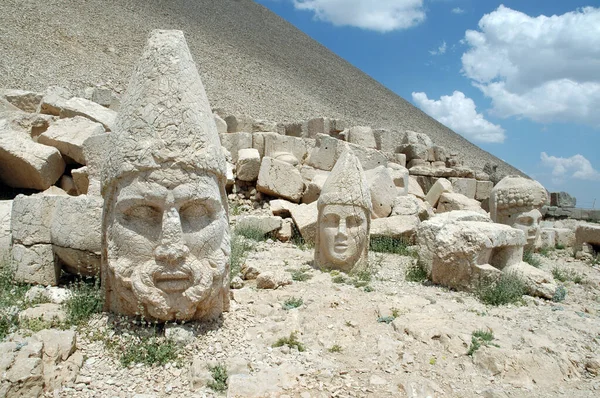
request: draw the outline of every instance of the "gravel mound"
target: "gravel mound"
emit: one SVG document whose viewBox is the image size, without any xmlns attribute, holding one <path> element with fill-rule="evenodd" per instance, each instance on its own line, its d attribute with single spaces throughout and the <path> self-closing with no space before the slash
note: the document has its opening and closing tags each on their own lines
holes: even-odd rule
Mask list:
<svg viewBox="0 0 600 398">
<path fill-rule="evenodd" d="M 250 0 L 91 0 L 74 2 L 69 0 L 1 0 L 0 5 L 0 87 L 42 91 L 52 84 L 74 89 L 103 84 L 121 92 L 125 89 L 133 66 L 140 54 L 148 34 L 153 29 L 179 29 L 184 31 L 190 48 L 197 63 L 212 106 L 234 113 L 278 121 L 297 121 L 323 116 L 345 119 L 353 123 L 382 128 L 408 129 L 428 134 L 437 145 L 442 145 L 461 154 L 466 165 L 481 169 L 486 162 L 498 163 L 500 173 L 523 174 L 515 168 L 474 145 L 427 115 L 262 6 Z"/>
</svg>

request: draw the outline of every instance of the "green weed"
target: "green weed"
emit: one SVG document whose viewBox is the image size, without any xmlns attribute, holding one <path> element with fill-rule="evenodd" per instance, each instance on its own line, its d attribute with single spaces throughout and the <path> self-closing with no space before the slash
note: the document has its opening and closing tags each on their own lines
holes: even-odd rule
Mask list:
<svg viewBox="0 0 600 398">
<path fill-rule="evenodd" d="M 292 276 L 292 280 L 301 282 L 306 281 L 312 278 L 314 276 L 313 275 L 302 269 L 297 269 L 295 270 L 290 270 L 291 276 Z"/>
<path fill-rule="evenodd" d="M 298 308 L 303 305 L 303 299 L 301 298 L 292 297 L 285 300 L 282 306 L 283 310 L 288 310 Z"/>
<path fill-rule="evenodd" d="M 331 353 L 339 353 L 343 351 L 343 349 L 340 345 L 336 344 L 334 345 L 327 350 Z"/>
<path fill-rule="evenodd" d="M 536 268 L 539 268 L 541 265 L 541 261 L 536 257 L 534 252 L 530 250 L 525 250 L 523 254 L 523 261 L 531 265 Z"/>
<path fill-rule="evenodd" d="M 383 236 L 378 237 L 371 237 L 370 242 L 370 250 L 374 252 L 385 253 L 389 253 L 398 254 L 406 256 L 412 256 L 413 252 L 409 249 L 410 243 L 407 239 L 389 237 Z"/>
<path fill-rule="evenodd" d="M 138 337 L 139 340 L 135 339 L 131 339 L 124 344 L 121 348 L 122 352 L 120 359 L 121 364 L 126 367 L 132 364 L 138 363 L 150 366 L 157 365 L 162 366 L 177 359 L 179 354 L 179 347 L 171 340 L 156 336 L 149 337 Z"/>
<path fill-rule="evenodd" d="M 102 312 L 104 304 L 104 295 L 100 285 L 99 278 L 92 278 L 88 279 L 81 279 L 76 281 L 69 286 L 72 293 L 71 297 L 65 304 L 67 315 L 67 324 L 78 326 L 86 323 L 94 314 Z"/>
<path fill-rule="evenodd" d="M 556 280 L 562 282 L 571 281 L 577 284 L 581 284 L 585 281 L 585 276 L 581 273 L 579 273 L 572 269 L 562 269 L 558 267 L 554 267 L 552 270 L 552 274 Z"/>
<path fill-rule="evenodd" d="M 406 268 L 405 273 L 405 280 L 409 282 L 418 282 L 420 283 L 426 280 L 428 275 L 427 271 L 421 262 L 417 261 L 417 262 L 410 265 Z"/>
<path fill-rule="evenodd" d="M 278 347 L 287 346 L 291 348 L 296 348 L 299 352 L 303 352 L 307 349 L 306 348 L 303 343 L 297 340 L 297 332 L 291 332 L 289 337 L 283 337 L 277 340 L 278 341 L 271 346 L 274 347 Z"/>
<path fill-rule="evenodd" d="M 214 366 L 208 368 L 212 376 L 213 380 L 207 383 L 208 387 L 217 392 L 223 392 L 227 390 L 227 382 L 228 376 L 226 366 L 221 364 Z"/>
<path fill-rule="evenodd" d="M 496 306 L 520 302 L 526 291 L 526 286 L 522 279 L 517 275 L 513 273 L 506 274 L 502 274 L 497 280 L 483 280 L 477 288 L 476 290 L 476 294 L 481 302 L 485 304 Z"/>
<path fill-rule="evenodd" d="M 555 291 L 554 296 L 553 294 L 552 301 L 555 302 L 560 302 L 564 301 L 567 295 L 567 290 L 563 285 L 559 285 Z"/>
<path fill-rule="evenodd" d="M 254 242 L 246 238 L 241 235 L 234 233 L 231 239 L 231 244 L 230 265 L 231 269 L 230 274 L 230 278 L 234 277 L 238 274 L 250 251 L 254 250 L 255 246 Z"/>
<path fill-rule="evenodd" d="M 495 339 L 492 331 L 478 330 L 472 333 L 472 337 L 471 344 L 467 353 L 467 355 L 471 356 L 482 346 L 491 346 L 500 347 L 496 344 L 491 342 Z"/>
</svg>

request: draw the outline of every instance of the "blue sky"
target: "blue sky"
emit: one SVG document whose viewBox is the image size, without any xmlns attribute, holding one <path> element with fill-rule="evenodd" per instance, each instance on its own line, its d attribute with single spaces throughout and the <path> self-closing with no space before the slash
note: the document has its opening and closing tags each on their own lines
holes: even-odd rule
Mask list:
<svg viewBox="0 0 600 398">
<path fill-rule="evenodd" d="M 255 0 L 280 16 L 399 95 L 479 146 L 537 179 L 550 191 L 567 191 L 578 198 L 578 207 L 591 208 L 595 198 L 595 207 L 600 208 L 600 56 L 600 7 L 595 1 L 561 0 L 367 0 Z"/>
</svg>

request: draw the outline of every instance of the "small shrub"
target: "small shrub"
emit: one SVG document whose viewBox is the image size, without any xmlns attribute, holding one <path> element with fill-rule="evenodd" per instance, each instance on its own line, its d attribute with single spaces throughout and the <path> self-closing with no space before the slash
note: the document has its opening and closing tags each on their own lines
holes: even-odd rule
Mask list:
<svg viewBox="0 0 600 398">
<path fill-rule="evenodd" d="M 314 248 L 314 243 L 306 242 L 304 238 L 302 236 L 300 232 L 295 225 L 296 224 L 292 224 L 293 228 L 291 242 L 300 249 L 304 251 L 309 250 Z"/>
<path fill-rule="evenodd" d="M 282 306 L 284 310 L 288 310 L 292 309 L 297 308 L 303 305 L 303 300 L 304 299 L 300 298 L 293 297 L 286 300 L 285 301 Z"/>
<path fill-rule="evenodd" d="M 343 351 L 343 349 L 340 345 L 336 344 L 334 345 L 327 350 L 331 353 L 339 353 Z"/>
<path fill-rule="evenodd" d="M 332 282 L 337 284 L 341 284 L 346 283 L 346 277 L 343 275 L 340 274 L 332 277 Z"/>
<path fill-rule="evenodd" d="M 555 291 L 555 292 L 552 298 L 552 301 L 557 302 L 561 302 L 565 300 L 567 294 L 567 290 L 563 285 L 559 285 Z"/>
<path fill-rule="evenodd" d="M 417 262 L 410 265 L 406 268 L 405 275 L 405 280 L 409 282 L 420 282 L 418 283 L 424 282 L 427 278 L 428 274 L 421 262 L 417 261 Z"/>
<path fill-rule="evenodd" d="M 249 253 L 249 252 L 253 250 L 255 246 L 252 241 L 249 240 L 238 234 L 234 233 L 231 239 L 231 244 L 230 265 L 231 269 L 230 278 L 232 278 L 239 273 L 241 268 Z"/>
<path fill-rule="evenodd" d="M 482 281 L 476 290 L 476 294 L 481 302 L 485 304 L 496 306 L 512 303 L 516 303 L 522 300 L 522 296 L 526 293 L 525 284 L 519 276 L 513 273 L 509 273 L 507 274 L 502 274 L 496 281 L 486 280 Z"/>
<path fill-rule="evenodd" d="M 545 257 L 548 257 L 550 253 L 554 250 L 554 248 L 544 247 L 539 249 L 539 254 Z"/>
<path fill-rule="evenodd" d="M 372 275 L 370 271 L 368 270 L 364 270 L 358 272 L 353 275 L 352 274 L 351 284 L 358 288 L 367 286 L 372 279 Z"/>
<path fill-rule="evenodd" d="M 369 285 L 365 286 L 363 290 L 368 293 L 371 292 L 373 292 L 375 289 Z"/>
<path fill-rule="evenodd" d="M 467 353 L 467 355 L 472 356 L 482 345 L 487 346 L 491 346 L 500 347 L 496 344 L 491 342 L 495 339 L 492 331 L 477 330 L 472 333 L 472 337 L 471 344 Z"/>
<path fill-rule="evenodd" d="M 77 326 L 86 323 L 92 315 L 102 312 L 104 304 L 104 296 L 101 288 L 99 279 L 78 280 L 70 285 L 72 296 L 66 303 L 67 321 L 68 324 Z"/>
<path fill-rule="evenodd" d="M 534 252 L 530 250 L 525 250 L 523 254 L 523 261 L 533 266 L 534 267 L 539 268 L 541 265 L 541 261 L 536 257 Z"/>
<path fill-rule="evenodd" d="M 378 321 L 376 322 L 389 324 L 394 321 L 395 317 L 393 316 L 388 316 L 382 317 L 381 316 L 376 320 Z"/>
<path fill-rule="evenodd" d="M 301 282 L 306 281 L 312 278 L 314 276 L 305 270 L 300 269 L 296 269 L 291 271 L 292 280 Z"/>
<path fill-rule="evenodd" d="M 25 299 L 25 295 L 30 287 L 24 284 L 15 283 L 14 278 L 15 268 L 11 261 L 8 253 L 0 253 L 0 340 L 2 340 L 10 333 L 19 328 L 18 312 L 26 308 L 28 304 Z"/>
<path fill-rule="evenodd" d="M 429 364 L 431 365 L 435 365 L 437 361 L 436 362 L 436 358 L 432 357 L 431 359 L 430 357 Z"/>
<path fill-rule="evenodd" d="M 226 367 L 222 364 L 221 364 L 208 368 L 212 376 L 213 380 L 207 383 L 208 387 L 217 392 L 223 392 L 227 390 L 227 382 L 228 376 Z"/>
<path fill-rule="evenodd" d="M 265 235 L 260 229 L 252 227 L 238 227 L 234 229 L 234 234 L 237 235 L 259 242 L 267 240 Z"/>
<path fill-rule="evenodd" d="M 284 337 L 280 338 L 277 342 L 272 345 L 272 347 L 278 347 L 287 346 L 291 348 L 295 348 L 300 352 L 304 352 L 306 348 L 305 348 L 304 344 L 297 340 L 297 332 L 292 332 L 289 337 Z"/>
<path fill-rule="evenodd" d="M 559 250 L 563 250 L 565 249 L 565 245 L 559 243 L 555 245 L 555 249 Z"/>
<path fill-rule="evenodd" d="M 378 237 L 371 237 L 370 242 L 370 248 L 373 252 L 398 254 L 406 256 L 412 255 L 412 253 L 409 249 L 410 244 L 406 239 L 389 237 L 383 236 Z"/>
<path fill-rule="evenodd" d="M 122 354 L 120 360 L 122 365 L 126 367 L 135 363 L 141 363 L 149 366 L 156 365 L 163 366 L 169 362 L 174 361 L 179 356 L 179 347 L 171 340 L 154 336 L 149 337 L 140 337 L 140 341 L 127 341 L 122 348 Z"/>
<path fill-rule="evenodd" d="M 562 282 L 571 281 L 577 284 L 580 284 L 584 282 L 585 278 L 583 274 L 579 273 L 572 269 L 562 269 L 558 267 L 554 267 L 552 270 L 552 274 L 556 280 Z"/>
</svg>

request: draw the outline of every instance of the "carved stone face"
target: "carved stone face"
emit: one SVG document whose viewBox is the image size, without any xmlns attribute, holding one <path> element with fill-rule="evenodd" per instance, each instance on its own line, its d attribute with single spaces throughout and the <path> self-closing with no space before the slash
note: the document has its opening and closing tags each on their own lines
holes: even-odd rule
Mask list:
<svg viewBox="0 0 600 398">
<path fill-rule="evenodd" d="M 113 197 L 108 199 L 108 214 L 105 220 L 108 270 L 111 281 L 113 299 L 124 314 L 142 313 L 161 320 L 177 320 L 211 318 L 211 313 L 220 314 L 223 309 L 228 279 L 228 222 L 217 178 L 209 173 L 188 172 L 178 169 L 164 169 L 142 173 L 119 181 Z"/>
<path fill-rule="evenodd" d="M 368 228 L 367 215 L 364 209 L 356 206 L 348 205 L 331 204 L 324 207 L 319 221 L 319 244 L 324 260 L 333 265 L 342 269 L 351 269 L 361 256 L 368 241 Z"/>
<path fill-rule="evenodd" d="M 540 224 L 542 217 L 541 211 L 534 209 L 529 211 L 504 214 L 499 214 L 498 222 L 508 225 L 523 231 L 527 240 L 527 247 L 533 246 L 539 237 L 540 233 Z"/>
</svg>

